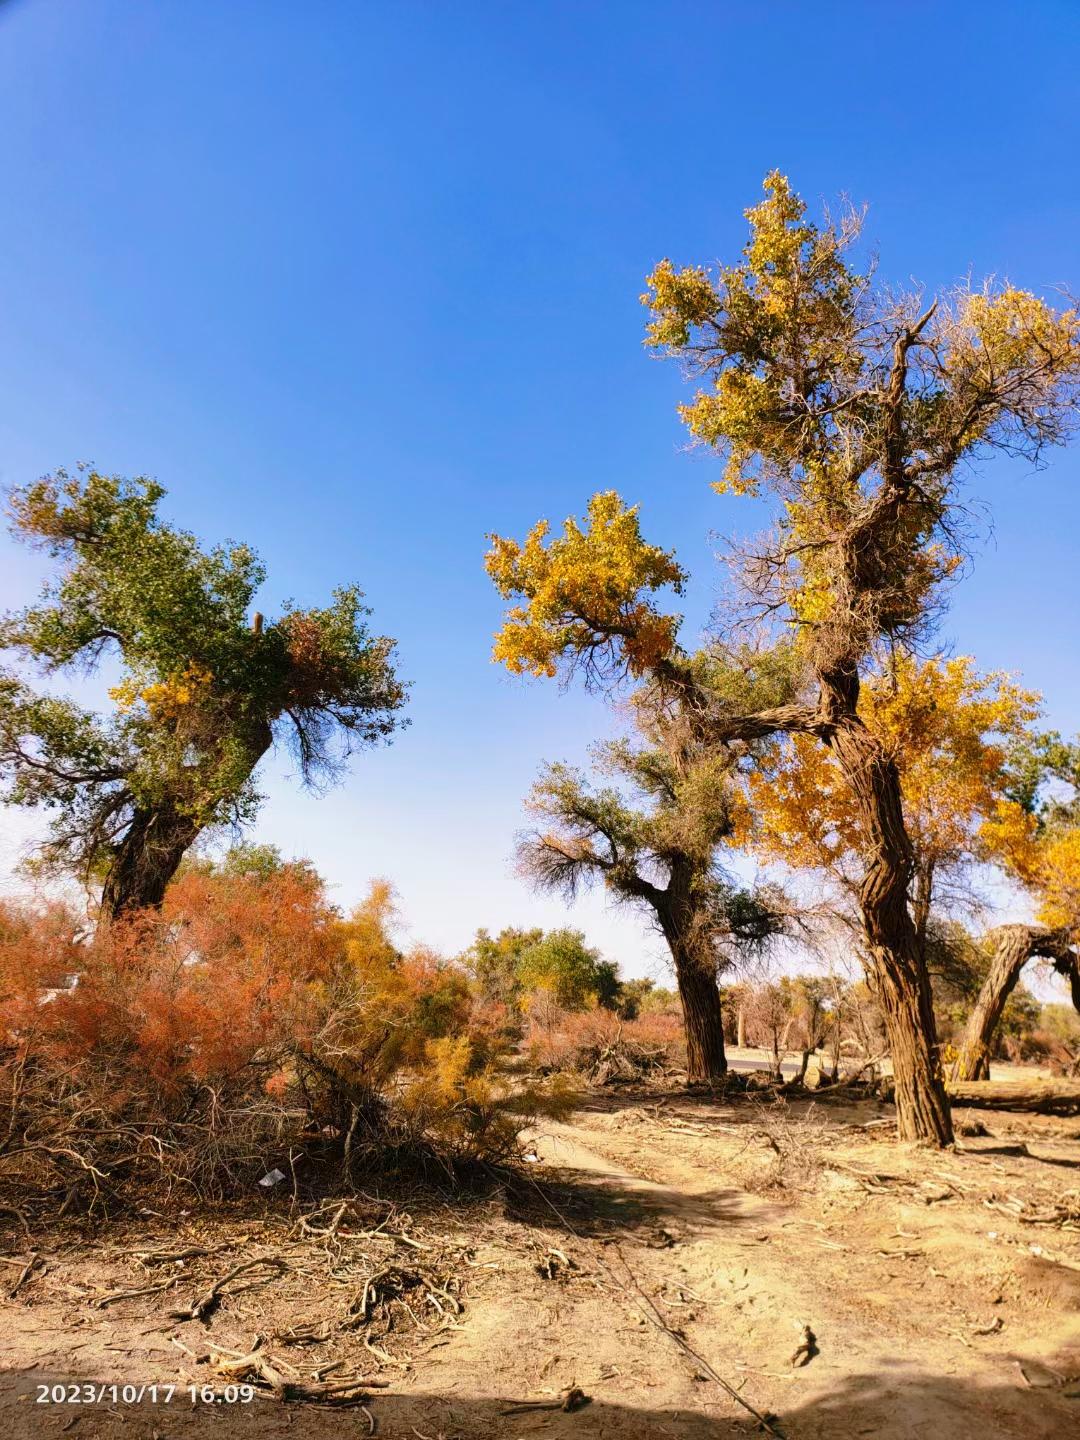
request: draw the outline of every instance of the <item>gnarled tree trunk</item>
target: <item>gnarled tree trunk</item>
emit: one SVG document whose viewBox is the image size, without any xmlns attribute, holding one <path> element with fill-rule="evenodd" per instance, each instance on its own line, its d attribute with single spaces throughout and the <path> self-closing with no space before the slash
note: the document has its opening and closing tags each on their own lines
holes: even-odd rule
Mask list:
<svg viewBox="0 0 1080 1440">
<path fill-rule="evenodd" d="M 688 1059 L 688 1079 L 690 1083 L 709 1082 L 721 1079 L 727 1074 L 727 1069 L 721 1001 L 715 973 L 693 956 L 678 952 L 673 945 L 672 950 L 683 1013 Z"/>
<path fill-rule="evenodd" d="M 995 946 L 989 969 L 969 1020 L 952 1075 L 955 1081 L 988 1081 L 990 1077 L 989 1062 L 992 1045 L 1004 1008 L 1025 964 L 1036 955 L 1050 958 L 1059 972 L 1070 977 L 1074 1003 L 1080 1011 L 1080 981 L 1076 956 L 1069 946 L 1065 932 L 1024 924 L 1001 926 L 993 935 Z"/>
<path fill-rule="evenodd" d="M 673 863 L 669 885 L 657 914 L 672 956 L 683 1014 L 688 1060 L 688 1082 L 706 1083 L 722 1079 L 727 1073 L 722 1007 L 717 978 L 716 960 L 695 921 L 692 897 L 694 871 L 689 859 Z"/>
<path fill-rule="evenodd" d="M 858 896 L 876 996 L 884 1018 L 892 1062 L 899 1138 L 946 1146 L 953 1140 L 950 1111 L 941 1068 L 929 977 L 907 899 L 912 870 L 912 851 L 903 816 L 900 780 L 895 763 L 857 715 L 859 684 L 857 669 L 852 666 L 821 674 L 822 706 L 827 723 L 822 736 L 833 751 L 856 801 L 866 842 L 865 869 Z"/>
<path fill-rule="evenodd" d="M 167 803 L 151 808 L 137 809 L 112 862 L 103 887 L 101 906 L 103 918 L 110 922 L 141 909 L 159 907 L 185 853 L 197 837 L 201 828 L 195 821 Z"/>
<path fill-rule="evenodd" d="M 113 854 L 103 886 L 101 901 L 102 918 L 107 924 L 138 910 L 160 907 L 169 884 L 175 875 L 185 854 L 205 827 L 174 800 L 164 800 L 153 806 L 135 807 L 130 825 Z M 269 722 L 253 728 L 248 740 L 249 776 L 272 744 L 273 738 Z"/>
</svg>

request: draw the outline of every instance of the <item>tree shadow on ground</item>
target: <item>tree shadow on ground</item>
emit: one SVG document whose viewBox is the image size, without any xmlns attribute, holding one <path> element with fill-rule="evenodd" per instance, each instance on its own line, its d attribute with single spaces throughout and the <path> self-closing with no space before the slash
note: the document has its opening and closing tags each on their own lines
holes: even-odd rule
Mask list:
<svg viewBox="0 0 1080 1440">
<path fill-rule="evenodd" d="M 770 1208 L 762 1202 L 749 1210 L 746 1192 L 730 1187 L 691 1192 L 650 1182 L 554 1165 L 545 1167 L 543 1177 L 531 1184 L 522 1180 L 507 1188 L 504 1213 L 513 1222 L 545 1229 L 564 1224 L 578 1237 L 603 1238 L 617 1230 L 654 1230 L 665 1222 L 689 1224 L 699 1231 L 740 1226 L 761 1227 Z"/>
<path fill-rule="evenodd" d="M 732 1088 L 676 1085 L 662 1088 L 639 1085 L 589 1089 L 581 1094 L 575 1107 L 577 1112 L 615 1114 L 630 1110 L 654 1112 L 653 1118 L 662 1123 L 666 1115 L 690 1112 L 695 1124 L 708 1125 L 711 1118 L 726 1124 L 754 1124 L 757 1120 L 755 1107 L 784 1105 L 795 1115 L 813 1106 L 818 1109 L 872 1107 L 882 1119 L 892 1118 L 895 1112 L 890 1102 L 847 1086 L 826 1086 L 819 1089 L 794 1088 L 778 1091 L 761 1084 L 746 1086 L 740 1084 Z M 722 1118 L 715 1113 L 723 1108 Z"/>
<path fill-rule="evenodd" d="M 974 1145 L 969 1140 L 957 1147 L 957 1154 L 978 1157 L 1013 1157 L 1042 1164 L 1075 1170 L 1080 1169 L 1074 1159 L 1044 1155 L 1035 1153 L 1029 1148 L 1031 1144 L 1040 1144 L 1040 1139 L 1033 1138 L 1021 1145 L 1011 1144 Z M 1052 1144 L 1053 1140 L 1048 1138 L 1044 1143 Z"/>
<path fill-rule="evenodd" d="M 768 1432 L 713 1384 L 700 1384 L 693 1405 L 671 1410 L 628 1404 L 619 1398 L 629 1382 L 621 1378 L 587 1384 L 588 1358 L 582 1357 L 582 1373 L 591 1402 L 573 1414 L 550 1409 L 517 1409 L 528 1397 L 516 1394 L 482 1397 L 433 1392 L 375 1393 L 366 1400 L 367 1411 L 285 1403 L 261 1396 L 247 1403 L 193 1402 L 183 1381 L 168 1403 L 160 1381 L 157 1403 L 114 1403 L 107 1389 L 104 1401 L 38 1403 L 41 1388 L 114 1385 L 77 1375 L 35 1371 L 0 1373 L 0 1432 L 12 1440 L 36 1440 L 74 1431 L 79 1440 L 194 1440 L 207 1435 L 221 1440 L 342 1440 L 374 1433 L 381 1440 L 553 1440 L 741 1440 Z M 1003 1358 L 1001 1380 L 990 1387 L 945 1374 L 915 1373 L 899 1362 L 883 1373 L 854 1375 L 830 1388 L 808 1372 L 792 1381 L 805 1395 L 792 1394 L 771 1422 L 783 1440 L 841 1440 L 862 1436 L 883 1440 L 1053 1440 L 1074 1432 L 1080 1398 L 1068 1398 L 1073 1387 L 1027 1388 L 1014 1361 Z M 745 1385 L 748 1397 L 759 1387 Z"/>
</svg>

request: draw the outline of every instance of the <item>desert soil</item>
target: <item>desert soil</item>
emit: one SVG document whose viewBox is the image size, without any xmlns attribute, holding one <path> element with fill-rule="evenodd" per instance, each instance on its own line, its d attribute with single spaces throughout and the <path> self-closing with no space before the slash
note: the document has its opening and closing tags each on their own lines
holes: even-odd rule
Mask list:
<svg viewBox="0 0 1080 1440">
<path fill-rule="evenodd" d="M 342 1215 L 332 1236 L 300 1234 L 285 1188 L 207 1216 L 172 1205 L 97 1227 L 82 1221 L 50 1226 L 0 1213 L 0 1436 L 183 1440 L 198 1435 L 266 1440 L 380 1436 L 412 1440 L 534 1436 L 552 1440 L 691 1440 L 768 1433 L 742 1401 L 788 1440 L 865 1436 L 891 1440 L 1059 1440 L 1080 1430 L 1080 1120 L 962 1112 L 958 1150 L 942 1155 L 894 1143 L 890 1110 L 874 1102 L 765 1107 L 747 1097 L 726 1103 L 678 1090 L 593 1092 L 570 1123 L 546 1125 L 521 1182 L 462 1198 L 430 1191 L 392 1205 L 368 1198 Z M 259 1394 L 249 1402 L 191 1399 L 188 1385 L 220 1398 L 228 1378 L 213 1364 L 253 1350 L 292 1382 L 362 1375 L 385 1382 L 347 1409 Z M 90 1401 L 37 1403 L 42 1387 L 158 1385 L 157 1402 L 126 1403 L 121 1390 Z M 235 1265 L 269 1259 L 239 1274 L 201 1320 L 172 1318 Z M 590 1398 L 578 1409 L 558 1408 L 575 1386 Z M 312 1229 L 333 1228 L 333 1207 L 311 1220 Z M 366 1323 L 365 1277 L 378 1279 Z M 814 1338 L 793 1364 L 808 1326 Z M 43 1263 L 23 1276 L 35 1250 Z"/>
</svg>

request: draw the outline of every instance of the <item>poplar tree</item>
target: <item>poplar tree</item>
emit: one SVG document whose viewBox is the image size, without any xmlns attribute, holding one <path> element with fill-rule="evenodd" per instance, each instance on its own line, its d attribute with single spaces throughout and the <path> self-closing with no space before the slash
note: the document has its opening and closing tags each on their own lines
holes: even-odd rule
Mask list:
<svg viewBox="0 0 1080 1440">
<path fill-rule="evenodd" d="M 0 643 L 16 664 L 0 673 L 0 794 L 5 803 L 45 810 L 51 821 L 43 861 L 102 884 L 102 915 L 108 920 L 143 907 L 158 906 L 186 851 L 208 828 L 251 821 L 258 806 L 257 767 L 276 741 L 292 752 L 304 783 L 318 787 L 337 779 L 351 750 L 388 738 L 398 726 L 406 690 L 396 675 L 393 641 L 371 633 L 359 589 L 338 588 L 325 608 L 302 609 L 289 605 L 268 622 L 252 608 L 265 571 L 255 552 L 244 543 L 202 548 L 194 536 L 160 517 L 164 488 L 148 478 L 123 479 L 86 468 L 73 475 L 62 472 L 11 492 L 10 507 L 14 535 L 46 553 L 56 568 L 38 602 L 0 621 Z M 108 692 L 112 708 L 104 715 L 30 682 L 33 675 L 96 674 L 105 663 L 119 674 Z"/>
</svg>

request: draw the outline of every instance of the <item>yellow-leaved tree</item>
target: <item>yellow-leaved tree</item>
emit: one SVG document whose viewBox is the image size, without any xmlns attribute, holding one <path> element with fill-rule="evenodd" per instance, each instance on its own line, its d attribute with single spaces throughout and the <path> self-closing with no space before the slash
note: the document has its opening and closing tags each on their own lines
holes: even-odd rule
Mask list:
<svg viewBox="0 0 1080 1440">
<path fill-rule="evenodd" d="M 960 287 L 933 300 L 878 287 L 847 260 L 860 226 L 854 212 L 816 226 L 784 176 L 769 174 L 763 202 L 747 211 L 750 235 L 739 262 L 715 271 L 661 262 L 642 297 L 652 314 L 647 343 L 678 360 L 704 383 L 681 413 L 694 439 L 724 455 L 720 492 L 755 496 L 771 507 L 773 526 L 744 556 L 744 604 L 720 618 L 721 637 L 747 613 L 766 618 L 793 641 L 805 666 L 806 687 L 779 705 L 746 707 L 739 683 L 712 686 L 709 674 L 682 653 L 651 598 L 660 581 L 683 578 L 672 557 L 645 545 L 632 518 L 627 564 L 573 575 L 573 536 L 558 550 L 537 530 L 523 546 L 496 540 L 489 567 L 504 594 L 519 599 L 496 655 L 513 668 L 549 674 L 561 664 L 584 665 L 592 679 L 641 675 L 676 699 L 683 717 L 714 742 L 745 746 L 777 734 L 803 734 L 830 750 L 857 806 L 864 843 L 858 898 L 865 952 L 886 1023 L 894 1072 L 899 1136 L 945 1145 L 953 1139 L 928 977 L 909 900 L 913 861 L 896 762 L 859 713 L 861 680 L 886 649 L 916 645 L 932 618 L 941 585 L 957 572 L 957 467 L 995 449 L 1031 459 L 1066 438 L 1075 420 L 1080 389 L 1080 316 L 1012 286 Z"/>
<path fill-rule="evenodd" d="M 1018 799 L 1010 758 L 1013 745 L 1028 738 L 1041 698 L 1004 673 L 979 674 L 971 657 L 919 660 L 898 651 L 883 668 L 866 675 L 860 690 L 857 715 L 897 768 L 912 857 L 912 917 L 918 943 L 924 947 L 934 907 L 961 899 L 973 864 L 998 865 L 1014 871 L 1028 851 L 1037 824 L 1030 807 Z M 833 752 L 810 736 L 797 734 L 775 742 L 760 764 L 745 777 L 748 805 L 742 809 L 733 842 L 751 846 L 763 859 L 822 874 L 845 898 L 857 904 L 867 846 L 861 810 Z"/>
<path fill-rule="evenodd" d="M 897 767 L 912 856 L 911 912 L 918 944 L 928 967 L 945 932 L 932 922 L 970 903 L 973 866 L 989 866 L 1024 884 L 1038 904 L 1040 922 L 1001 925 L 985 936 L 986 973 L 953 1069 L 954 1078 L 968 1080 L 987 1077 L 990 1049 L 1006 1003 L 1026 962 L 1043 957 L 1072 982 L 1077 964 L 1071 927 L 1080 915 L 1068 890 L 1080 877 L 1073 851 L 1076 830 L 1045 835 L 1037 798 L 1056 754 L 1059 777 L 1061 745 L 1035 733 L 1041 698 L 1004 673 L 979 674 L 971 657 L 919 660 L 901 652 L 864 679 L 859 696 L 859 715 Z M 841 899 L 840 916 L 851 919 L 862 882 L 866 843 L 861 814 L 833 753 L 809 737 L 797 735 L 778 740 L 745 779 L 748 804 L 740 810 L 731 842 L 749 847 L 763 859 L 821 875 Z"/>
<path fill-rule="evenodd" d="M 1080 744 L 1063 742 L 1056 733 L 1029 738 L 1016 749 L 1014 793 L 1029 815 L 1027 834 L 1008 846 L 1002 858 L 1006 869 L 1025 886 L 1036 907 L 1036 924 L 1017 923 L 1001 926 L 989 938 L 992 946 L 988 970 L 968 1023 L 953 1070 L 954 1079 L 964 1081 L 988 1079 L 991 1048 L 1004 1008 L 1027 962 L 1037 957 L 1047 961 L 1069 983 L 1074 1006 L 1080 1013 Z"/>
<path fill-rule="evenodd" d="M 654 677 L 672 663 L 680 617 L 661 609 L 655 596 L 667 586 L 678 594 L 686 577 L 672 556 L 642 540 L 637 510 L 626 506 L 615 493 L 595 495 L 583 523 L 570 518 L 555 536 L 543 521 L 521 543 L 494 536 L 486 567 L 503 596 L 515 600 L 496 639 L 494 657 L 513 672 L 549 676 L 583 667 L 587 684 L 623 676 L 638 681 L 633 715 L 642 745 L 615 744 L 600 748 L 596 760 L 616 783 L 595 787 L 583 774 L 563 765 L 548 766 L 532 792 L 529 807 L 542 826 L 523 840 L 520 853 L 523 869 L 535 885 L 573 897 L 580 885 L 602 884 L 611 897 L 645 911 L 665 939 L 676 975 L 685 1028 L 690 1082 L 714 1082 L 727 1072 L 718 976 L 741 956 L 761 948 L 784 927 L 777 894 L 740 888 L 719 863 L 720 846 L 732 827 L 728 804 L 739 800 L 734 783 L 737 758 L 692 723 L 678 694 L 657 687 Z M 770 698 L 782 675 L 766 677 Z M 710 662 L 701 656 L 685 661 L 702 669 Z"/>
</svg>

